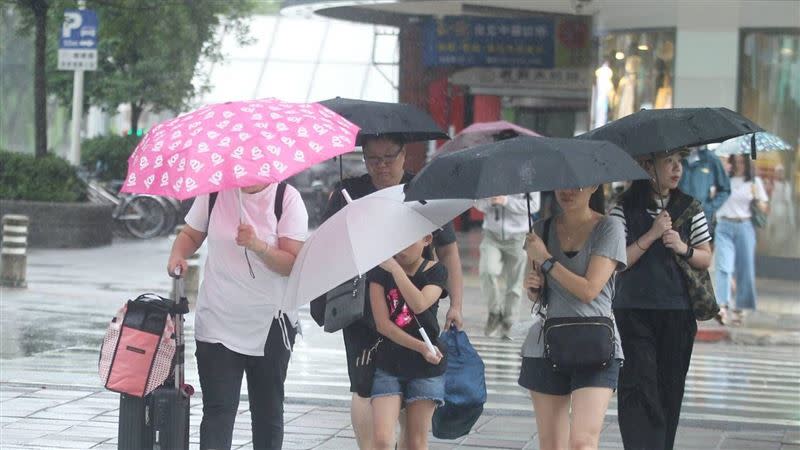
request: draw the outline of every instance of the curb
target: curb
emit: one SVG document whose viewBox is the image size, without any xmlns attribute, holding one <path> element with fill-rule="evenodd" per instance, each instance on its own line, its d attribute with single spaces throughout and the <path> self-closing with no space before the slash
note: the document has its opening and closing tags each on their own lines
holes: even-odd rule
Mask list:
<svg viewBox="0 0 800 450">
<path fill-rule="evenodd" d="M 730 333 L 728 329 L 724 327 L 715 327 L 703 328 L 699 327 L 696 334 L 695 341 L 700 342 L 715 342 L 726 341 L 730 340 Z"/>
</svg>

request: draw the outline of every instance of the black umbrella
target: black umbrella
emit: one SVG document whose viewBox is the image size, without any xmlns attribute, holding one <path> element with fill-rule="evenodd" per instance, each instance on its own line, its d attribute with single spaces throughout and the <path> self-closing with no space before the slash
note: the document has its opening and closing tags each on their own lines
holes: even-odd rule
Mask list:
<svg viewBox="0 0 800 450">
<path fill-rule="evenodd" d="M 414 142 L 438 139 L 449 139 L 449 135 L 441 130 L 430 115 L 416 107 L 407 104 L 366 101 L 336 97 L 336 98 L 318 102 L 347 119 L 361 128 L 356 141 L 356 145 L 362 145 L 365 137 L 384 135 L 389 134 L 398 136 L 405 142 Z"/>
<path fill-rule="evenodd" d="M 622 148 L 634 157 L 720 142 L 736 137 L 757 132 L 764 131 L 760 126 L 741 115 L 726 108 L 683 108 L 642 110 L 580 135 L 578 139 L 609 141 Z M 755 144 L 751 148 L 752 156 L 755 160 Z"/>
<path fill-rule="evenodd" d="M 480 199 L 494 196 L 583 187 L 617 181 L 649 178 L 648 174 L 623 150 L 608 142 L 557 138 L 522 136 L 441 155 L 430 162 L 406 185 L 406 201 L 440 199 Z"/>
</svg>

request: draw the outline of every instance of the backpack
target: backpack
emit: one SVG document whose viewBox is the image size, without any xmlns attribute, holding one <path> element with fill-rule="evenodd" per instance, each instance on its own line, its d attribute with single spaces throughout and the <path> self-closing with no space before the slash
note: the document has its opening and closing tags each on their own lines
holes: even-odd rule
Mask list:
<svg viewBox="0 0 800 450">
<path fill-rule="evenodd" d="M 280 182 L 277 187 L 274 204 L 274 213 L 278 222 L 279 222 L 282 216 L 283 206 L 283 201 L 285 193 L 286 187 L 286 182 Z M 210 219 L 213 208 L 217 199 L 218 192 L 214 192 L 209 195 L 208 212 L 209 223 L 210 223 Z"/>
<path fill-rule="evenodd" d="M 174 320 L 172 316 L 174 301 L 152 294 L 144 294 L 126 303 L 120 308 L 107 329 L 101 348 L 98 368 L 101 380 L 106 388 L 113 391 L 139 397 L 144 397 L 166 381 L 171 373 L 176 349 Z"/>
</svg>

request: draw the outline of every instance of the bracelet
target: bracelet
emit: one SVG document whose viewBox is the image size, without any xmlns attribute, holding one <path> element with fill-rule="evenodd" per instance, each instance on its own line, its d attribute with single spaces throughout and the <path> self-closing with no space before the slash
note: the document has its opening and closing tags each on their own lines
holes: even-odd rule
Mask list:
<svg viewBox="0 0 800 450">
<path fill-rule="evenodd" d="M 267 255 L 269 250 L 269 244 L 265 241 L 264 240 L 265 245 L 263 253 L 265 255 Z"/>
<path fill-rule="evenodd" d="M 646 249 L 640 246 L 638 239 L 636 239 L 635 244 L 640 250 L 645 251 L 646 251 Z"/>
<path fill-rule="evenodd" d="M 692 258 L 694 252 L 694 248 L 691 246 L 687 246 L 688 248 L 687 252 L 685 254 L 681 255 L 684 259 L 688 260 Z"/>
</svg>

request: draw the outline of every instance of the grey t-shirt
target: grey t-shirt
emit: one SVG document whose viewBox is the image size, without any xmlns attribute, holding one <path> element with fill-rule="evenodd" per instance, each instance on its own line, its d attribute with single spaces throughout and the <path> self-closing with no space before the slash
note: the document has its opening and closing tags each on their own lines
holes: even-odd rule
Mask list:
<svg viewBox="0 0 800 450">
<path fill-rule="evenodd" d="M 557 261 L 570 271 L 580 276 L 585 276 L 592 255 L 602 256 L 618 262 L 617 271 L 623 271 L 627 265 L 625 230 L 619 221 L 604 217 L 598 223 L 592 231 L 580 251 L 571 258 L 562 252 L 554 221 L 550 226 L 547 247 L 549 251 Z M 613 274 L 596 298 L 588 304 L 582 302 L 550 276 L 547 281 L 548 306 L 546 312 L 547 317 L 603 316 L 612 318 L 612 300 L 614 296 L 616 274 Z M 522 348 L 522 357 L 543 358 L 543 337 L 541 331 L 544 321 L 537 315 L 529 331 Z M 618 331 L 615 324 L 615 333 L 616 341 L 615 358 L 622 359 L 623 355 Z M 534 230 L 540 237 L 543 233 L 543 220 L 534 224 Z"/>
</svg>

